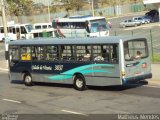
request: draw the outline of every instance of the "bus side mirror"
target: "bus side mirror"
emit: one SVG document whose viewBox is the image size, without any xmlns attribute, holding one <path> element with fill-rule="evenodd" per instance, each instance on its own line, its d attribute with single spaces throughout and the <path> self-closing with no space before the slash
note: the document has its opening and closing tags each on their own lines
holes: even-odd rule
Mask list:
<svg viewBox="0 0 160 120">
<path fill-rule="evenodd" d="M 9 60 L 9 52 L 7 51 L 5 51 L 5 59 L 8 60 Z"/>
</svg>

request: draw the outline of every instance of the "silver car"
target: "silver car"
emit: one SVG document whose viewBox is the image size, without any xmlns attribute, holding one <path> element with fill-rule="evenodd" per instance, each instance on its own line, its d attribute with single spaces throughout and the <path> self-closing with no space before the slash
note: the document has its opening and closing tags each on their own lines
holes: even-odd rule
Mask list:
<svg viewBox="0 0 160 120">
<path fill-rule="evenodd" d="M 133 20 L 136 21 L 140 22 L 141 24 L 145 24 L 150 23 L 150 20 L 143 17 L 133 17 Z"/>
<path fill-rule="evenodd" d="M 142 24 L 138 21 L 130 20 L 125 20 L 120 23 L 120 27 L 124 27 L 123 28 L 127 27 L 131 27 L 135 26 L 135 27 L 140 25 Z"/>
</svg>

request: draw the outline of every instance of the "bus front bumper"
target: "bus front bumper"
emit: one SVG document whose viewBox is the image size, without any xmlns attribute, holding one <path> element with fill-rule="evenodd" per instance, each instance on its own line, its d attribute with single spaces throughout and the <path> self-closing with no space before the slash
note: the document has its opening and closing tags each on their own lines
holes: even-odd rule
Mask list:
<svg viewBox="0 0 160 120">
<path fill-rule="evenodd" d="M 132 83 L 136 83 L 140 81 L 144 81 L 143 80 L 152 78 L 152 73 L 148 73 L 148 74 L 141 75 L 128 78 L 123 78 L 122 81 L 123 85 Z"/>
</svg>

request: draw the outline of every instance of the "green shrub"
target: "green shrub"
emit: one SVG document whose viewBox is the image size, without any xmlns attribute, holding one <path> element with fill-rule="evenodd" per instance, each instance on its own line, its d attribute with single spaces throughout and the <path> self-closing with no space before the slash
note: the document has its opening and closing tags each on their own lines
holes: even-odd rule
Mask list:
<svg viewBox="0 0 160 120">
<path fill-rule="evenodd" d="M 154 55 L 152 59 L 152 62 L 160 62 L 160 54 L 158 55 Z"/>
</svg>

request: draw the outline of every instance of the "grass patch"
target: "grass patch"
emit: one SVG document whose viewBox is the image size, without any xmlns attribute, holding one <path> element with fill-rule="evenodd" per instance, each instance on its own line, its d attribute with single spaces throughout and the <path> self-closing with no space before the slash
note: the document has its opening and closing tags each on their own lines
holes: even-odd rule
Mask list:
<svg viewBox="0 0 160 120">
<path fill-rule="evenodd" d="M 152 59 L 151 58 L 152 62 L 160 62 L 160 54 L 158 55 L 154 55 Z"/>
</svg>

